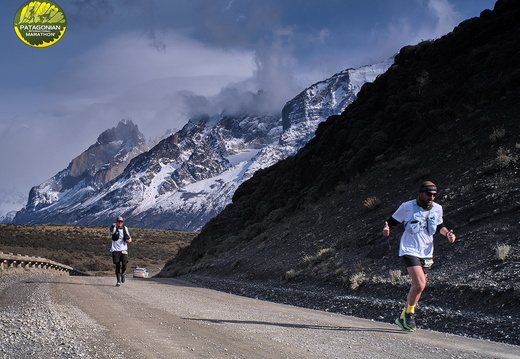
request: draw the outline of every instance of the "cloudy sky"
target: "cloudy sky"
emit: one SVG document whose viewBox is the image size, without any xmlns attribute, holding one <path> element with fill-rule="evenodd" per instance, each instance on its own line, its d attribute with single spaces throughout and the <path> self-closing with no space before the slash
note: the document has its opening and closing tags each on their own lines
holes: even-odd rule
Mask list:
<svg viewBox="0 0 520 359">
<path fill-rule="evenodd" d="M 122 119 L 130 118 L 147 138 L 159 136 L 172 128 L 180 129 L 192 115 L 203 112 L 217 113 L 244 108 L 251 93 L 261 90 L 269 94 L 269 101 L 257 110 L 280 110 L 285 103 L 305 88 L 344 69 L 380 62 L 398 52 L 401 47 L 444 35 L 465 19 L 478 16 L 483 9 L 493 9 L 495 0 L 133 0 L 53 0 L 65 10 L 67 29 L 62 39 L 53 45 L 42 48 L 28 46 L 18 39 L 13 29 L 14 14 L 26 0 L 10 0 L 3 3 L 0 15 L 0 194 L 18 192 L 26 196 L 32 186 L 40 184 L 68 166 L 70 161 L 94 143 L 101 132 L 116 125 Z"/>
</svg>

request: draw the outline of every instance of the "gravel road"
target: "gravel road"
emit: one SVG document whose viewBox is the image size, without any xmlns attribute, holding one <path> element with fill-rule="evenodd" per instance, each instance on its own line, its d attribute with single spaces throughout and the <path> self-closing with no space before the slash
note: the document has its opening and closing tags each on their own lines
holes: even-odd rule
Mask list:
<svg viewBox="0 0 520 359">
<path fill-rule="evenodd" d="M 115 287 L 113 277 L 77 277 L 40 275 L 0 276 L 0 357 L 5 358 L 275 358 L 485 358 L 520 358 L 520 347 L 423 330 L 407 333 L 399 331 L 395 325 L 263 301 L 198 287 L 173 279 L 129 279 L 120 287 Z"/>
</svg>

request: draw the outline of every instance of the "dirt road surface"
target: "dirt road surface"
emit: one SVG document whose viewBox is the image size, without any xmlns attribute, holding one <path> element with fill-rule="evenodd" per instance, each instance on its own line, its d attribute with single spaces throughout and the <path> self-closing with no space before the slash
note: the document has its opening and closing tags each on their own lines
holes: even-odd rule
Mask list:
<svg viewBox="0 0 520 359">
<path fill-rule="evenodd" d="M 20 294 L 28 291 L 49 292 L 49 302 L 67 322 L 84 348 L 81 357 L 103 358 L 339 358 L 520 358 L 520 347 L 421 330 L 411 333 L 402 332 L 394 325 L 252 299 L 192 286 L 173 279 L 129 279 L 120 287 L 115 287 L 113 277 L 84 277 L 50 276 L 43 280 L 24 280 L 1 293 L 3 303 L 15 301 Z"/>
</svg>

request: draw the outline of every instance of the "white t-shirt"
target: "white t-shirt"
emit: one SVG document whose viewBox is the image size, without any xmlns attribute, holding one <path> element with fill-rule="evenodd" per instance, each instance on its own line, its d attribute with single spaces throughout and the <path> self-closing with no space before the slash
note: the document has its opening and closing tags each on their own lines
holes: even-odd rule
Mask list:
<svg viewBox="0 0 520 359">
<path fill-rule="evenodd" d="M 400 243 L 399 256 L 410 255 L 422 258 L 433 258 L 433 236 L 439 224 L 443 223 L 443 211 L 442 206 L 434 202 L 431 210 L 425 210 L 418 205 L 416 199 L 403 203 L 392 216 L 397 221 L 404 224 L 405 230 L 401 238 Z"/>
<path fill-rule="evenodd" d="M 110 251 L 110 252 L 117 251 L 127 251 L 128 249 L 127 243 L 124 239 L 124 234 L 122 229 L 114 226 L 111 226 L 110 230 L 110 234 L 112 235 L 116 233 L 116 230 L 119 230 L 119 239 L 117 240 L 112 240 L 112 245 Z M 130 235 L 127 226 L 123 226 L 125 232 L 126 230 L 127 238 L 131 236 Z"/>
</svg>

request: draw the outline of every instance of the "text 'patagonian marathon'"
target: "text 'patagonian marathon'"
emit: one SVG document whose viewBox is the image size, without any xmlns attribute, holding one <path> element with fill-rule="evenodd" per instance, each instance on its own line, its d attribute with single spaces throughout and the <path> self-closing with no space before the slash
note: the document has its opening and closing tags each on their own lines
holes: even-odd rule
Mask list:
<svg viewBox="0 0 520 359">
<path fill-rule="evenodd" d="M 19 28 L 22 30 L 42 31 L 56 30 L 60 31 L 62 30 L 61 25 L 19 25 Z"/>
</svg>

